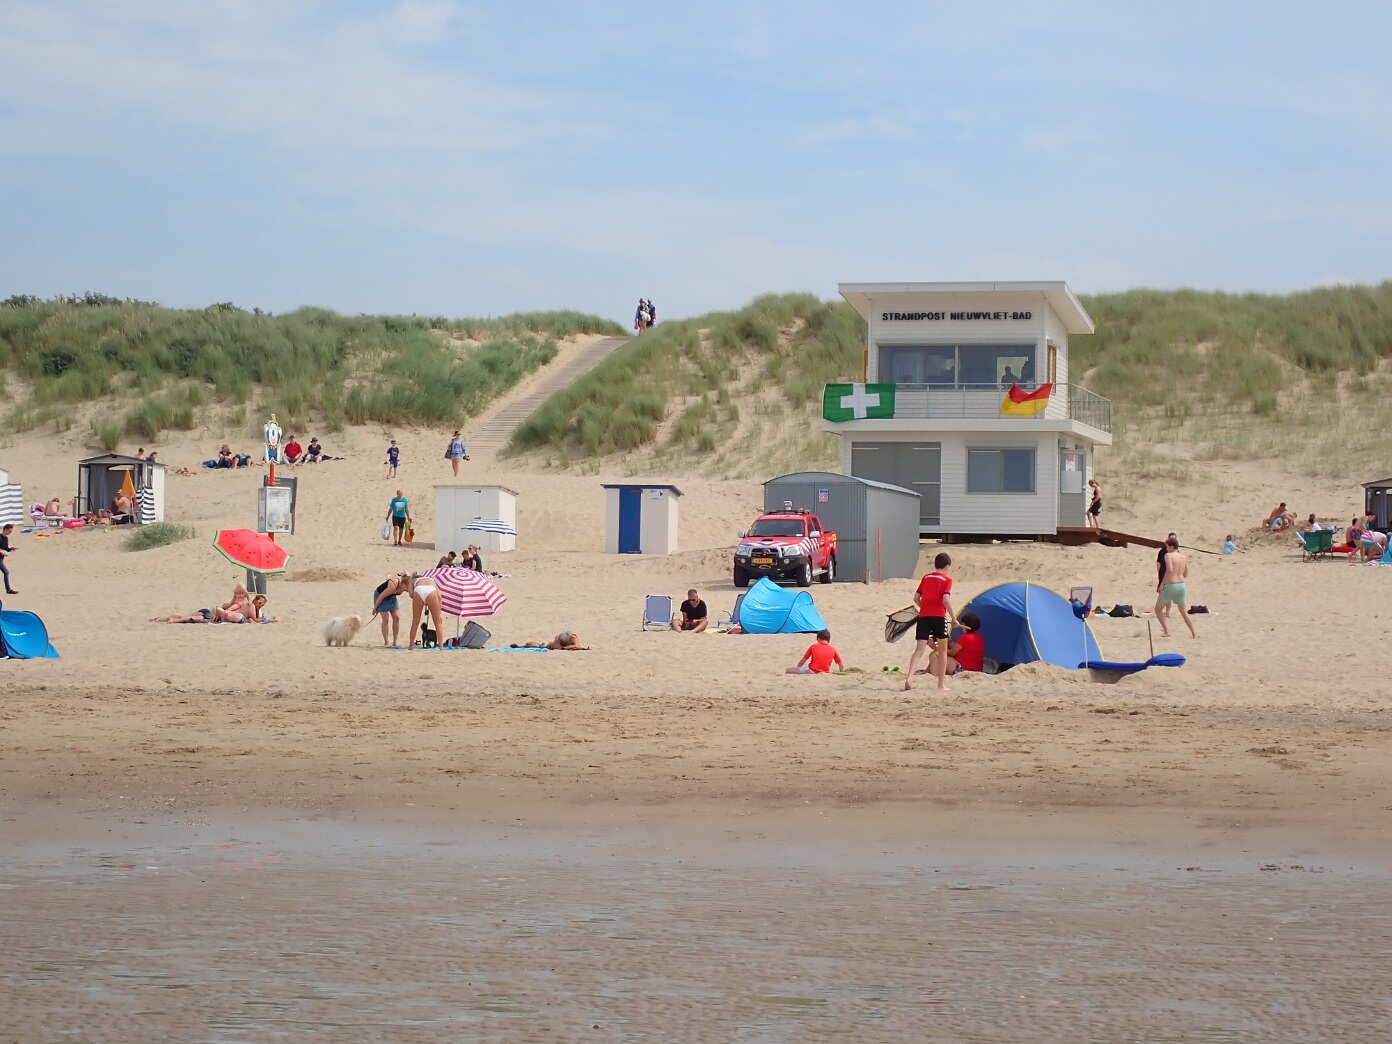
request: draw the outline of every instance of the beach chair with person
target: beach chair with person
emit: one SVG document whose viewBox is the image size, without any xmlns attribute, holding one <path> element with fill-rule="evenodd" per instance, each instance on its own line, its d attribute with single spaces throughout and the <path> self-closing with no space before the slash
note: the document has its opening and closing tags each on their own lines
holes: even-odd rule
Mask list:
<svg viewBox="0 0 1392 1044">
<path fill-rule="evenodd" d="M 1304 532 L 1297 532 L 1297 536 L 1302 548 L 1302 561 L 1311 561 L 1321 558 L 1328 558 L 1333 556 L 1334 539 L 1337 533 L 1332 529 L 1317 529 Z"/>
</svg>

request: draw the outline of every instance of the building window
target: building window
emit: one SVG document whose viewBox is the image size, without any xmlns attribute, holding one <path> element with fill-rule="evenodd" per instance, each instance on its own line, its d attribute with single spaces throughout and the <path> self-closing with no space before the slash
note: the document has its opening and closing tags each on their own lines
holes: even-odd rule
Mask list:
<svg viewBox="0 0 1392 1044">
<path fill-rule="evenodd" d="M 1035 470 L 1036 452 L 1034 448 L 1024 449 L 1005 448 L 1001 449 L 967 449 L 967 492 L 972 494 L 983 493 L 1035 493 Z"/>
<path fill-rule="evenodd" d="M 1009 387 L 1013 383 L 1030 390 L 1036 387 L 1035 361 L 1036 345 L 1032 343 L 1017 345 L 909 346 L 884 346 L 879 348 L 878 380 L 888 383 L 925 386 L 931 388 Z"/>
</svg>

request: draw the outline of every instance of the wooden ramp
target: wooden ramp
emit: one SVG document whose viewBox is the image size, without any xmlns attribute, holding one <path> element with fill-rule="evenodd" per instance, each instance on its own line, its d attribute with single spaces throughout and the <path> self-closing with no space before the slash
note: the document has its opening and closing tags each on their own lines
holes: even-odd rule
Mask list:
<svg viewBox="0 0 1392 1044">
<path fill-rule="evenodd" d="M 515 429 L 549 398 L 555 392 L 568 385 L 630 340 L 626 337 L 611 337 L 599 340 L 583 348 L 567 361 L 558 365 L 523 396 L 507 404 L 483 420 L 475 430 L 470 433 L 470 443 L 482 446 L 501 446 L 507 443 Z"/>
<path fill-rule="evenodd" d="M 1166 546 L 1164 540 L 1124 533 L 1108 529 L 1096 529 L 1089 527 L 1066 527 L 1060 526 L 1053 537 L 1043 537 L 1047 540 L 1069 546 L 1078 546 L 1095 543 L 1099 543 L 1105 546 L 1124 548 L 1131 544 L 1154 548 Z"/>
</svg>

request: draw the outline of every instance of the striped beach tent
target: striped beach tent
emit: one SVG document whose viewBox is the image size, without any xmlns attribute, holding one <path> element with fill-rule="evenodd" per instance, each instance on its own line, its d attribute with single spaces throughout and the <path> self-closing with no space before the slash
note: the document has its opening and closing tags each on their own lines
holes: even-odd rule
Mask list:
<svg viewBox="0 0 1392 1044">
<path fill-rule="evenodd" d="M 21 525 L 27 522 L 21 485 L 16 484 L 0 484 L 0 525 L 7 524 Z"/>
<path fill-rule="evenodd" d="M 137 496 L 137 516 L 140 524 L 151 524 L 157 521 L 155 494 L 153 487 L 146 486 L 139 490 Z"/>
<path fill-rule="evenodd" d="M 467 531 L 481 532 L 512 536 L 517 535 L 514 527 L 503 520 L 497 519 L 491 519 L 475 518 L 463 528 Z"/>
</svg>

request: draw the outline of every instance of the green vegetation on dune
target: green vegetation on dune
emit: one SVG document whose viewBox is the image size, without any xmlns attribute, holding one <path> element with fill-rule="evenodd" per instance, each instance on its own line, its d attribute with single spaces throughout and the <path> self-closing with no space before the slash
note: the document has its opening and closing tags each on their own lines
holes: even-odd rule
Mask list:
<svg viewBox="0 0 1392 1044">
<path fill-rule="evenodd" d="M 591 456 L 655 445 L 663 435 L 663 421 L 672 420 L 665 433 L 665 446 L 710 454 L 736 435 L 740 418 L 739 401 L 753 399 L 761 410 L 804 409 L 819 401 L 824 383 L 860 372 L 864 345 L 864 324 L 847 304 L 822 302 L 810 294 L 761 295 L 744 309 L 661 324 L 623 347 L 570 386 L 556 393 L 513 434 L 515 449 L 550 447 L 562 452 L 576 450 Z"/>
<path fill-rule="evenodd" d="M 1376 286 L 1329 287 L 1283 295 L 1141 290 L 1082 298 L 1098 329 L 1095 335 L 1070 339 L 1072 378 L 1125 406 L 1166 408 L 1172 412 L 1226 406 L 1245 408 L 1265 417 L 1277 413 L 1282 390 L 1295 391 L 1305 378 L 1330 385 L 1332 376 L 1342 372 L 1367 378 L 1384 359 L 1392 358 L 1392 281 Z"/>
<path fill-rule="evenodd" d="M 216 402 L 245 403 L 255 394 L 262 408 L 277 412 L 283 423 L 299 426 L 318 415 L 331 430 L 347 423 L 457 423 L 556 355 L 555 339 L 583 333 L 622 334 L 616 323 L 570 311 L 521 314 L 495 319 L 458 319 L 388 316 L 347 316 L 311 307 L 277 316 L 220 303 L 201 310 L 183 310 L 89 294 L 83 297 L 48 300 L 17 296 L 0 303 L 0 375 L 9 370 L 32 384 L 30 396 L 12 406 L 10 423 L 19 430 L 49 418 L 60 426 L 74 405 L 107 398 L 128 400 L 93 423 L 94 433 L 103 444 L 114 444 L 123 434 L 152 439 L 160 430 L 192 428 L 199 408 Z"/>
</svg>

